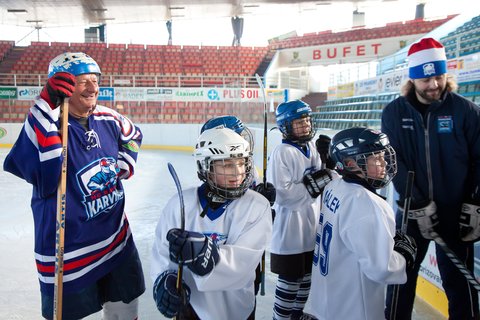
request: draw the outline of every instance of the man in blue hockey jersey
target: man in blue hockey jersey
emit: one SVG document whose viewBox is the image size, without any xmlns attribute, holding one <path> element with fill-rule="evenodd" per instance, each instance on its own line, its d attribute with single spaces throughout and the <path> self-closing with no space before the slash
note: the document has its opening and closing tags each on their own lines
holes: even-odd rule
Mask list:
<svg viewBox="0 0 480 320">
<path fill-rule="evenodd" d="M 144 278 L 141 264 L 124 209 L 125 204 L 124 191 L 121 180 L 133 176 L 138 151 L 142 138 L 142 133 L 131 121 L 113 110 L 97 104 L 101 71 L 94 59 L 84 53 L 73 53 L 67 52 L 59 55 L 50 62 L 48 80 L 28 115 L 17 141 L 5 159 L 4 169 L 32 184 L 33 190 L 31 203 L 35 228 L 35 256 L 41 290 L 42 316 L 48 319 L 52 319 L 54 303 L 53 298 L 55 270 L 55 250 L 57 190 L 63 160 L 67 160 L 66 215 L 62 314 L 64 319 L 80 319 L 103 309 L 102 319 L 117 319 L 132 320 L 138 317 L 138 298 L 145 290 Z M 59 130 L 59 107 L 64 97 L 70 97 L 68 123 L 68 159 L 63 159 L 61 137 Z M 99 176 L 108 177 L 108 181 L 102 181 Z"/>
</svg>

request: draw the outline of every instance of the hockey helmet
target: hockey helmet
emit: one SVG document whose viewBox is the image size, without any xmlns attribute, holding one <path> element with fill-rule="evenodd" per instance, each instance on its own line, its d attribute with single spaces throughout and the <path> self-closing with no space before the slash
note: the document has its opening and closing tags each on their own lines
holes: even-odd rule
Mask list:
<svg viewBox="0 0 480 320">
<path fill-rule="evenodd" d="M 252 132 L 246 127 L 240 119 L 235 116 L 229 115 L 221 116 L 209 119 L 201 128 L 201 132 L 202 134 L 205 130 L 223 126 L 223 127 L 228 128 L 234 131 L 245 139 L 249 143 L 251 150 L 254 150 L 254 140 Z"/>
<path fill-rule="evenodd" d="M 311 121 L 311 116 L 312 110 L 309 105 L 304 102 L 300 100 L 293 100 L 279 104 L 276 110 L 276 119 L 277 125 L 280 131 L 281 131 L 285 138 L 293 142 L 303 144 L 313 139 L 315 135 L 315 131 L 311 123 L 310 125 L 310 133 L 306 135 L 298 137 L 294 135 L 293 130 L 292 124 L 294 120 L 302 118 L 307 118 Z"/>
<path fill-rule="evenodd" d="M 246 140 L 232 130 L 224 127 L 215 127 L 217 128 L 208 129 L 203 132 L 198 139 L 195 148 L 194 155 L 197 166 L 198 177 L 203 181 L 207 183 L 212 191 L 219 196 L 225 199 L 235 199 L 241 197 L 251 185 L 253 181 L 253 162 L 249 144 Z M 232 187 L 221 185 L 217 182 L 217 174 L 214 164 L 218 162 L 223 162 L 230 159 L 241 159 L 245 159 L 245 172 L 237 173 L 232 173 L 232 176 L 245 175 L 242 181 L 238 186 Z"/>
<path fill-rule="evenodd" d="M 396 174 L 397 170 L 396 154 L 393 148 L 390 144 L 388 138 L 384 133 L 363 127 L 354 127 L 339 132 L 333 137 L 330 146 L 330 156 L 336 163 L 336 168 L 337 172 L 343 175 L 348 174 L 360 175 L 366 180 L 369 185 L 376 189 L 385 187 L 393 178 Z M 373 155 L 382 155 L 385 162 L 386 162 L 385 173 L 382 177 L 374 177 L 367 175 L 367 158 Z M 349 165 L 350 162 L 346 160 L 354 160 L 357 165 Z"/>
<path fill-rule="evenodd" d="M 48 78 L 59 72 L 67 72 L 72 74 L 76 76 L 83 74 L 88 74 L 92 73 L 96 74 L 101 75 L 101 71 L 99 66 L 95 60 L 85 53 L 79 52 L 71 53 L 73 52 L 66 52 L 57 56 L 50 61 L 48 72 Z"/>
</svg>

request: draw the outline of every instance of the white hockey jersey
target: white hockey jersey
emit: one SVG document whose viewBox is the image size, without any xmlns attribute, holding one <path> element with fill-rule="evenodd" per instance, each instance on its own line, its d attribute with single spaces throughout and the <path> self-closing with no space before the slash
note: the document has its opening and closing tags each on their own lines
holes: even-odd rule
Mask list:
<svg viewBox="0 0 480 320">
<path fill-rule="evenodd" d="M 313 314 L 320 319 L 325 320 L 343 319 L 366 320 L 384 319 L 385 284 L 397 284 L 406 282 L 405 260 L 400 254 L 393 250 L 395 230 L 394 213 L 386 201 L 361 185 L 347 182 L 342 179 L 335 179 L 327 185 L 324 191 L 320 218 L 317 229 L 310 296 Z"/>
<path fill-rule="evenodd" d="M 270 248 L 271 253 L 278 254 L 297 254 L 314 250 L 315 230 L 316 224 L 318 220 L 320 209 L 320 197 L 315 199 L 311 197 L 302 181 L 305 174 L 316 171 L 321 169 L 321 160 L 313 141 L 308 143 L 306 151 L 300 149 L 298 145 L 291 144 L 284 140 L 282 144 L 278 145 L 273 151 L 269 159 L 268 168 L 268 181 L 272 183 L 276 189 L 276 201 L 273 207 L 276 212 L 273 229 L 272 240 Z"/>
<path fill-rule="evenodd" d="M 255 270 L 271 237 L 271 208 L 268 201 L 261 194 L 249 189 L 241 198 L 231 201 L 222 214 L 211 217 L 207 216 L 201 217 L 202 208 L 197 188 L 191 188 L 184 191 L 185 213 L 185 230 L 195 231 L 211 237 L 219 247 L 220 260 L 212 272 L 203 277 L 193 274 L 188 268 L 184 266 L 184 280 L 191 290 L 190 303 L 197 314 L 202 319 L 221 319 L 244 320 L 252 313 L 255 303 L 254 286 Z M 169 200 L 160 217 L 156 230 L 154 245 L 152 249 L 151 274 L 153 282 L 162 273 L 167 270 L 177 270 L 178 266 L 169 260 L 169 249 L 166 235 L 170 229 L 180 227 L 180 210 L 178 194 Z"/>
</svg>

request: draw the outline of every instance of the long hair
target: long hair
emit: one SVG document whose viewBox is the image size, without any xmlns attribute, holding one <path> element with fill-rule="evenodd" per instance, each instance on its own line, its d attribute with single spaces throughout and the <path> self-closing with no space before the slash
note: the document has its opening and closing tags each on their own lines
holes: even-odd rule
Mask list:
<svg viewBox="0 0 480 320">
<path fill-rule="evenodd" d="M 445 90 L 449 92 L 454 92 L 457 90 L 458 86 L 453 76 L 447 74 L 446 86 Z M 414 86 L 413 81 L 412 79 L 409 79 L 402 85 L 401 90 L 401 95 L 403 96 L 407 96 L 410 92 L 414 90 Z"/>
</svg>

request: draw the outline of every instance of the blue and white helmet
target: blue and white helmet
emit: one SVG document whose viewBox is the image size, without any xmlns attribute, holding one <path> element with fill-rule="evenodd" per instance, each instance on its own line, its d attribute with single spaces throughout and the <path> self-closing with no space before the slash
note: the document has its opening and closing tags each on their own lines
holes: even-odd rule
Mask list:
<svg viewBox="0 0 480 320">
<path fill-rule="evenodd" d="M 99 66 L 95 60 L 85 53 L 79 52 L 71 53 L 73 52 L 66 52 L 57 56 L 50 61 L 48 72 L 48 78 L 59 72 L 67 72 L 72 74 L 76 76 L 83 74 L 89 74 L 93 73 L 96 74 L 101 75 L 101 71 Z"/>
<path fill-rule="evenodd" d="M 207 120 L 201 129 L 201 134 L 206 130 L 218 127 L 223 127 L 228 128 L 234 131 L 245 139 L 249 143 L 251 150 L 254 150 L 254 140 L 252 132 L 246 127 L 240 119 L 235 116 L 231 115 L 223 115 L 225 116 L 220 116 Z"/>
<path fill-rule="evenodd" d="M 277 125 L 280 131 L 281 131 L 285 138 L 293 142 L 302 144 L 311 140 L 312 140 L 316 132 L 312 126 L 309 134 L 305 136 L 298 137 L 293 134 L 293 129 L 292 124 L 293 120 L 304 118 L 308 117 L 310 119 L 312 111 L 309 105 L 304 102 L 300 100 L 293 100 L 279 104 L 276 110 L 276 119 Z"/>
</svg>

